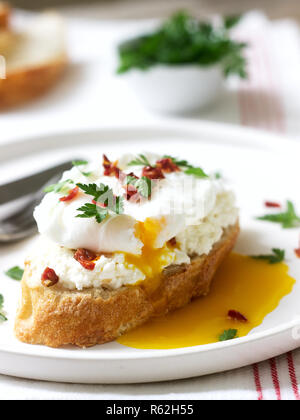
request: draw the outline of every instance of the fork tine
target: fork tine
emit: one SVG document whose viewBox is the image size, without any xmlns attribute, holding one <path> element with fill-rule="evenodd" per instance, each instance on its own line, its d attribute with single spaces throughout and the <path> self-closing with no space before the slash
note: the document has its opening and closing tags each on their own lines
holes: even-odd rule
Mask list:
<svg viewBox="0 0 300 420">
<path fill-rule="evenodd" d="M 0 225 L 2 224 L 11 223 L 15 224 L 18 223 L 24 219 L 27 215 L 28 210 L 27 207 L 24 211 L 22 208 L 22 210 L 15 213 L 16 214 L 11 215 L 5 219 L 4 219 L 0 221 Z"/>
<path fill-rule="evenodd" d="M 40 201 L 44 194 L 44 186 L 38 191 L 32 195 L 32 199 L 30 203 L 25 205 L 25 206 L 9 216 L 4 219 L 0 220 L 0 243 L 11 242 L 20 240 L 32 235 L 37 231 L 37 226 L 35 220 L 33 216 L 33 211 L 36 206 Z M 52 179 L 48 181 L 46 185 L 54 183 L 58 181 L 61 175 L 57 173 Z"/>
<path fill-rule="evenodd" d="M 11 221 L 16 224 L 21 224 L 30 218 L 33 218 L 33 214 L 34 206 L 32 205 L 30 205 L 22 211 L 16 216 L 6 221 L 9 222 Z"/>
<path fill-rule="evenodd" d="M 14 231 L 16 232 L 8 232 L 8 233 L 0 231 L 0 243 L 3 243 L 12 242 L 24 239 L 32 235 L 37 232 L 36 226 L 35 227 L 34 225 L 30 227 L 30 226 L 26 229 L 21 231 L 19 230 Z"/>
</svg>

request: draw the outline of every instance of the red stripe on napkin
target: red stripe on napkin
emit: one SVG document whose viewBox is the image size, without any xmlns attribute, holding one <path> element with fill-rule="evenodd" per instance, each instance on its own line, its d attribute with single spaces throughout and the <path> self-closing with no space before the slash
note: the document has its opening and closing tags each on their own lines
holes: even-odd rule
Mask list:
<svg viewBox="0 0 300 420">
<path fill-rule="evenodd" d="M 274 358 L 273 358 L 269 360 L 271 370 L 271 374 L 274 387 L 277 400 L 281 400 L 281 395 L 280 384 L 278 375 L 276 359 Z"/>
<path fill-rule="evenodd" d="M 254 364 L 253 366 L 253 370 L 254 380 L 258 396 L 258 400 L 263 400 L 263 393 L 260 378 L 259 366 L 258 364 Z"/>
<path fill-rule="evenodd" d="M 300 396 L 299 392 L 297 378 L 294 363 L 293 356 L 292 352 L 288 352 L 290 353 L 287 353 L 287 358 L 289 373 L 292 387 L 296 400 L 300 400 Z"/>
</svg>

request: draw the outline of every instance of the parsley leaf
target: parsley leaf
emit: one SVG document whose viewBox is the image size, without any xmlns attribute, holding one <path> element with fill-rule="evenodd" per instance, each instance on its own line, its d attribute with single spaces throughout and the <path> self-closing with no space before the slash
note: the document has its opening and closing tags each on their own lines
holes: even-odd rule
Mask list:
<svg viewBox="0 0 300 420">
<path fill-rule="evenodd" d="M 282 250 L 277 248 L 273 248 L 272 250 L 273 254 L 265 255 L 255 255 L 251 256 L 251 258 L 261 260 L 265 260 L 269 262 L 269 264 L 275 264 L 284 261 L 285 257 L 285 250 Z"/>
<path fill-rule="evenodd" d="M 0 311 L 0 321 L 7 321 L 7 317 L 2 313 Z"/>
<path fill-rule="evenodd" d="M 78 169 L 84 176 L 88 177 L 93 173 L 91 172 L 84 172 L 78 167 L 85 165 L 87 165 L 89 162 L 85 160 L 78 160 L 76 161 L 72 161 L 73 166 L 76 166 Z"/>
<path fill-rule="evenodd" d="M 77 161 L 72 161 L 73 166 L 78 166 L 87 165 L 88 163 L 88 161 L 84 160 L 75 160 Z"/>
<path fill-rule="evenodd" d="M 141 154 L 139 154 L 138 157 L 130 162 L 129 162 L 128 166 L 152 166 L 148 159 L 147 159 L 145 155 Z"/>
<path fill-rule="evenodd" d="M 223 69 L 224 75 L 236 74 L 242 77 L 246 77 L 246 61 L 243 55 L 243 51 L 246 45 L 236 41 L 230 37 L 230 30 L 238 23 L 239 17 L 235 16 L 228 16 L 218 25 L 214 25 L 210 22 L 204 21 L 200 21 L 184 11 L 179 11 L 169 18 L 157 29 L 151 33 L 139 36 L 122 43 L 118 48 L 119 58 L 119 66 L 117 71 L 119 74 L 127 72 L 135 68 L 142 70 L 148 69 L 158 64 L 177 65 L 195 64 L 201 66 L 211 66 L 219 64 Z"/>
<path fill-rule="evenodd" d="M 237 332 L 239 332 L 235 329 L 227 329 L 229 330 L 224 330 L 224 331 L 219 337 L 219 341 L 226 341 L 231 340 L 237 338 Z"/>
<path fill-rule="evenodd" d="M 208 178 L 208 176 L 204 171 L 203 169 L 199 167 L 195 167 L 187 162 L 186 160 L 180 160 L 174 157 L 167 155 L 166 155 L 162 157 L 165 158 L 167 158 L 172 160 L 177 166 L 182 168 L 186 168 L 184 172 L 185 174 L 189 175 L 193 175 L 200 178 Z"/>
<path fill-rule="evenodd" d="M 6 317 L 1 311 L 3 307 L 4 301 L 4 299 L 2 294 L 0 294 L 0 321 L 7 321 L 7 318 Z"/>
<path fill-rule="evenodd" d="M 92 196 L 94 201 L 100 205 L 100 206 L 94 203 L 87 203 L 81 207 L 76 210 L 80 211 L 83 214 L 79 214 L 75 217 L 84 218 L 91 218 L 95 217 L 98 223 L 100 223 L 109 215 L 109 210 L 117 214 L 122 214 L 124 210 L 123 201 L 123 197 L 115 197 L 111 188 L 108 186 L 101 183 L 99 187 L 95 184 L 84 184 L 78 183 L 77 186 L 87 194 Z"/>
<path fill-rule="evenodd" d="M 124 198 L 119 196 L 116 196 L 115 198 L 115 202 L 113 210 L 116 214 L 123 214 L 124 210 Z"/>
<path fill-rule="evenodd" d="M 23 276 L 24 270 L 18 266 L 17 266 L 12 267 L 12 268 L 5 272 L 6 276 L 7 276 L 15 280 L 19 281 L 21 280 Z"/>
<path fill-rule="evenodd" d="M 179 167 L 187 167 L 185 168 L 193 167 L 185 160 L 180 160 L 177 158 L 169 155 L 165 155 L 164 154 L 163 159 L 171 159 L 175 165 L 176 164 Z"/>
<path fill-rule="evenodd" d="M 91 218 L 95 217 L 98 223 L 100 223 L 106 218 L 108 214 L 108 209 L 99 207 L 95 204 L 90 203 L 86 203 L 86 204 L 76 210 L 82 212 L 82 214 L 79 214 L 75 217 L 82 218 Z"/>
<path fill-rule="evenodd" d="M 49 192 L 62 193 L 67 193 L 70 189 L 70 185 L 68 184 L 74 184 L 74 182 L 70 179 L 68 179 L 55 184 L 50 185 L 44 189 L 44 192 L 49 193 Z"/>
<path fill-rule="evenodd" d="M 148 198 L 151 196 L 152 190 L 152 182 L 149 178 L 144 176 L 140 178 L 136 178 L 133 176 L 128 175 L 126 178 L 126 183 L 127 185 L 131 185 L 135 187 L 141 196 Z"/>
<path fill-rule="evenodd" d="M 95 184 L 84 184 L 78 183 L 77 186 L 88 195 L 91 195 L 95 201 L 99 201 L 98 200 L 102 194 L 103 195 L 109 191 L 109 187 L 101 183 L 99 187 Z M 104 203 L 104 201 L 100 201 L 103 203 Z"/>
<path fill-rule="evenodd" d="M 186 175 L 193 175 L 199 178 L 208 178 L 208 176 L 204 171 L 202 168 L 198 167 L 191 167 L 184 171 Z"/>
<path fill-rule="evenodd" d="M 215 172 L 214 176 L 216 180 L 217 179 L 221 179 L 222 177 L 222 176 L 221 172 Z"/>
<path fill-rule="evenodd" d="M 135 185 L 138 191 L 143 197 L 148 198 L 151 196 L 152 190 L 152 180 L 147 177 L 144 176 L 138 180 L 137 181 Z"/>
<path fill-rule="evenodd" d="M 296 213 L 293 203 L 291 201 L 287 201 L 287 210 L 284 212 L 272 214 L 268 214 L 257 218 L 259 220 L 272 222 L 281 224 L 283 228 L 292 228 L 299 227 L 300 225 L 300 218 Z"/>
</svg>

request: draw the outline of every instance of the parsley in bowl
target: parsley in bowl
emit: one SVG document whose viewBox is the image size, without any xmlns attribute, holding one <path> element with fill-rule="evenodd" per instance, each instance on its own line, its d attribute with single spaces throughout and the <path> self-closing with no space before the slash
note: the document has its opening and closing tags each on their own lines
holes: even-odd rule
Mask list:
<svg viewBox="0 0 300 420">
<path fill-rule="evenodd" d="M 247 77 L 246 68 L 246 62 L 243 52 L 246 44 L 231 39 L 230 30 L 239 22 L 239 17 L 226 17 L 218 25 L 208 22 L 199 21 L 185 12 L 177 12 L 153 32 L 124 42 L 118 47 L 119 61 L 118 74 L 126 75 L 131 85 L 146 105 L 155 110 L 171 112 L 181 112 L 202 106 L 212 101 L 216 96 L 222 85 L 223 78 L 233 74 L 243 78 Z"/>
</svg>

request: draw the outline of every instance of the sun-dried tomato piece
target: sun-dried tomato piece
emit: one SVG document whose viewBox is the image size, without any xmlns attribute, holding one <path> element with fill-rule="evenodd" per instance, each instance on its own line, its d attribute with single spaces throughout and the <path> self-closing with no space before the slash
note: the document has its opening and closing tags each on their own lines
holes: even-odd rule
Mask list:
<svg viewBox="0 0 300 420">
<path fill-rule="evenodd" d="M 75 260 L 76 260 L 86 269 L 91 271 L 94 270 L 95 266 L 95 263 L 92 261 L 95 260 L 97 257 L 97 255 L 93 252 L 83 248 L 80 248 L 79 250 L 78 248 L 74 255 Z"/>
<path fill-rule="evenodd" d="M 103 159 L 104 175 L 107 176 L 114 176 L 119 179 L 120 177 L 121 171 L 117 166 L 117 162 L 112 162 L 108 159 L 106 155 L 103 155 Z"/>
<path fill-rule="evenodd" d="M 300 257 L 300 248 L 294 250 L 295 254 L 299 259 Z"/>
<path fill-rule="evenodd" d="M 136 187 L 130 183 L 127 184 L 122 187 L 125 189 L 125 193 L 124 198 L 125 196 L 126 200 L 133 202 L 139 202 L 141 198 L 139 193 Z M 129 177 L 137 179 L 139 179 L 139 177 L 137 176 L 132 172 L 125 176 L 127 177 L 125 178 Z"/>
<path fill-rule="evenodd" d="M 75 187 L 74 189 L 70 190 L 68 195 L 60 198 L 59 200 L 62 202 L 65 202 L 73 200 L 78 194 L 79 190 L 79 187 Z"/>
<path fill-rule="evenodd" d="M 248 321 L 246 317 L 239 312 L 235 310 L 229 310 L 228 313 L 228 318 L 235 321 L 246 322 Z"/>
<path fill-rule="evenodd" d="M 277 202 L 266 201 L 265 204 L 266 207 L 275 208 L 281 208 L 281 204 Z"/>
<path fill-rule="evenodd" d="M 176 246 L 177 244 L 177 242 L 176 237 L 174 237 L 172 238 L 167 242 L 172 246 Z"/>
<path fill-rule="evenodd" d="M 51 287 L 58 283 L 59 282 L 59 278 L 53 269 L 47 267 L 44 271 L 41 277 L 41 281 L 44 286 L 47 287 Z"/>
<path fill-rule="evenodd" d="M 125 186 L 125 192 L 124 196 L 126 199 L 127 200 L 136 203 L 140 201 L 141 199 L 141 197 L 139 193 L 135 187 L 129 184 L 130 185 Z"/>
<path fill-rule="evenodd" d="M 126 175 L 129 177 L 133 177 L 131 178 L 139 179 L 139 177 L 132 172 L 131 171 L 130 173 Z"/>
<path fill-rule="evenodd" d="M 147 166 L 143 168 L 142 175 L 143 176 L 153 180 L 164 179 L 165 177 L 162 171 L 159 167 L 155 167 Z"/>
<path fill-rule="evenodd" d="M 169 173 L 176 172 L 180 171 L 180 168 L 175 164 L 171 158 L 165 158 L 156 162 L 156 167 L 160 168 L 163 172 Z"/>
</svg>

